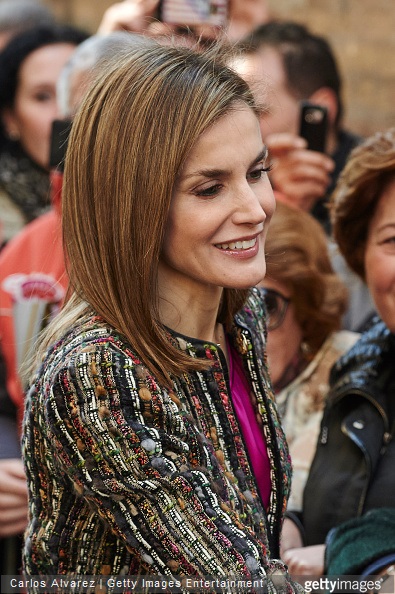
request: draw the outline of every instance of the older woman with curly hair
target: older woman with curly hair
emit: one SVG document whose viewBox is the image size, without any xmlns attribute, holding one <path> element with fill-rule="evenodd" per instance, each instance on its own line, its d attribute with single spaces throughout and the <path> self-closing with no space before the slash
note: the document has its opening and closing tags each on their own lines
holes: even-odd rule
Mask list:
<svg viewBox="0 0 395 594">
<path fill-rule="evenodd" d="M 333 548 L 333 528 L 337 527 L 337 535 L 341 534 L 341 563 L 336 565 L 336 573 L 358 574 L 364 572 L 373 573 L 395 561 L 395 542 L 388 539 L 380 529 L 375 510 L 395 509 L 395 476 L 393 471 L 395 460 L 395 370 L 394 366 L 395 352 L 395 127 L 368 139 L 352 153 L 339 181 L 331 202 L 334 236 L 347 263 L 367 284 L 381 319 L 377 318 L 350 351 L 340 358 L 331 371 L 330 385 L 316 451 L 305 490 L 303 505 L 303 534 L 299 535 L 299 546 L 308 546 L 285 550 L 290 543 L 295 547 L 296 541 L 283 540 L 283 557 L 293 574 L 316 574 L 328 569 Z M 349 531 L 351 522 L 353 531 L 357 525 L 358 538 Z M 389 522 L 383 521 L 380 526 L 385 532 Z M 324 553 L 327 565 L 324 569 Z"/>
<path fill-rule="evenodd" d="M 293 464 L 293 483 L 288 509 L 301 511 L 303 491 L 315 449 L 331 367 L 338 358 L 355 343 L 359 334 L 341 329 L 342 316 L 347 306 L 347 290 L 332 268 L 326 236 L 321 226 L 310 214 L 279 203 L 267 235 L 267 274 L 261 284 L 269 315 L 267 350 L 269 366 L 284 429 L 286 433 Z"/>
</svg>

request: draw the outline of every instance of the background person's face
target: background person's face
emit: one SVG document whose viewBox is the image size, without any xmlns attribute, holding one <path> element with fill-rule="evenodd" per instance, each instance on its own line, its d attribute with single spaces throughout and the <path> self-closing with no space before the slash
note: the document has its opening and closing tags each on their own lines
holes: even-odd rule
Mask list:
<svg viewBox="0 0 395 594">
<path fill-rule="evenodd" d="M 284 318 L 280 326 L 268 332 L 267 345 L 268 366 L 272 381 L 275 385 L 281 379 L 284 373 L 295 357 L 300 351 L 301 344 L 303 339 L 302 330 L 295 317 L 294 305 L 290 300 Z M 289 289 L 286 285 L 271 278 L 267 277 L 258 285 L 263 287 L 277 291 L 286 298 L 290 298 L 290 293 Z"/>
<path fill-rule="evenodd" d="M 258 52 L 238 58 L 233 65 L 236 70 L 250 85 L 259 102 L 268 107 L 268 111 L 261 116 L 261 126 L 262 136 L 264 140 L 268 134 L 286 132 L 298 135 L 300 116 L 300 101 L 287 89 L 286 78 L 281 56 L 277 50 L 270 47 L 266 47 Z"/>
<path fill-rule="evenodd" d="M 74 45 L 67 43 L 61 43 L 44 46 L 32 52 L 23 62 L 19 70 L 18 83 L 14 104 L 12 108 L 5 110 L 3 117 L 7 131 L 10 135 L 19 137 L 21 145 L 25 151 L 37 164 L 46 169 L 48 168 L 49 158 L 50 134 L 52 121 L 58 117 L 58 109 L 56 97 L 56 84 L 61 71 L 75 49 Z"/>
<path fill-rule="evenodd" d="M 377 309 L 381 317 L 391 331 L 395 333 L 395 179 L 385 189 L 380 199 L 369 227 L 368 236 L 365 253 L 365 259 L 366 281 Z"/>
</svg>

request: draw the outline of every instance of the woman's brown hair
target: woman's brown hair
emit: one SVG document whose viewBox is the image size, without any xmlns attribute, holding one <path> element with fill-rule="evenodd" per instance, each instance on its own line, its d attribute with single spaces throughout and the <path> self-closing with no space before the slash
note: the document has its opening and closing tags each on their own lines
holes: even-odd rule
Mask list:
<svg viewBox="0 0 395 594">
<path fill-rule="evenodd" d="M 385 188 L 395 177 L 395 127 L 386 131 L 375 134 L 353 150 L 341 175 L 331 198 L 330 205 L 334 237 L 349 267 L 365 281 L 365 252 L 369 226 L 380 198 Z"/>
<path fill-rule="evenodd" d="M 74 295 L 65 313 L 85 301 L 111 325 L 124 335 L 145 363 L 162 379 L 202 365 L 169 345 L 159 319 L 157 279 L 159 259 L 173 190 L 177 176 L 192 147 L 201 134 L 230 111 L 247 105 L 258 114 L 252 95 L 246 83 L 223 63 L 213 50 L 203 56 L 187 48 L 162 46 L 153 43 L 150 47 L 135 50 L 120 62 L 108 68 L 88 94 L 73 124 L 66 160 L 63 195 L 63 234 L 69 275 Z M 224 290 L 219 320 L 228 325 L 245 298 L 246 291 Z"/>
<path fill-rule="evenodd" d="M 341 327 L 341 319 L 347 304 L 347 291 L 333 269 L 330 260 L 326 235 L 318 222 L 309 214 L 279 202 L 269 228 L 266 241 L 267 267 L 266 276 L 286 285 L 289 290 L 297 321 L 302 328 L 303 340 L 308 346 L 311 353 L 317 352 L 329 334 Z"/>
</svg>

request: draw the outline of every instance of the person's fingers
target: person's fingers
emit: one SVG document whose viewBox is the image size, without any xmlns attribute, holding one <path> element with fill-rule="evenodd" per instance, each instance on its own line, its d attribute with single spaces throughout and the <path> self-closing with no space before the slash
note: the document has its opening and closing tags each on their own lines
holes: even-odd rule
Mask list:
<svg viewBox="0 0 395 594">
<path fill-rule="evenodd" d="M 302 164 L 298 163 L 291 169 L 285 167 L 282 171 L 274 163 L 271 174 L 274 180 L 276 176 L 289 180 L 293 182 L 300 182 L 307 181 L 320 184 L 326 187 L 330 181 L 329 173 L 321 168 L 318 168 L 313 165 L 307 164 Z"/>
<path fill-rule="evenodd" d="M 313 575 L 315 576 L 322 575 L 324 567 L 324 561 L 325 545 L 316 545 L 312 546 L 286 550 L 283 557 L 283 561 L 287 564 L 289 571 L 292 576 Z"/>
<path fill-rule="evenodd" d="M 21 507 L 26 506 L 27 500 L 27 492 L 23 493 L 25 494 L 17 495 L 10 493 L 0 493 L 0 515 L 7 512 L 7 510 L 16 509 Z M 0 519 L 1 522 L 1 516 Z"/>
<path fill-rule="evenodd" d="M 266 136 L 265 143 L 268 149 L 273 156 L 281 155 L 290 151 L 298 149 L 306 149 L 307 145 L 306 141 L 302 138 L 290 133 L 274 133 Z"/>
<path fill-rule="evenodd" d="M 334 170 L 335 164 L 333 160 L 328 156 L 322 153 L 315 151 L 308 150 L 305 146 L 305 140 L 290 134 L 274 134 L 268 136 L 266 142 L 269 152 L 269 156 L 273 163 L 283 163 L 288 167 L 294 167 L 298 165 L 306 165 L 314 166 L 330 174 Z"/>
<path fill-rule="evenodd" d="M 304 185 L 297 190 L 302 193 L 297 193 L 291 189 L 289 189 L 287 194 L 281 192 L 277 196 L 277 200 L 278 200 L 294 208 L 300 209 L 306 212 L 310 212 L 313 207 L 317 201 L 322 195 L 319 191 L 319 187 L 312 185 Z"/>
<path fill-rule="evenodd" d="M 8 503 L 7 508 L 0 507 L 0 538 L 5 538 L 5 537 L 20 533 L 24 530 L 27 524 L 28 510 L 27 499 L 25 498 L 20 499 L 16 498 L 11 499 L 6 498 L 5 500 L 2 500 L 2 504 Z"/>
<path fill-rule="evenodd" d="M 19 534 L 23 533 L 26 527 L 27 523 L 27 507 L 26 512 L 19 517 L 12 520 L 6 521 L 7 522 L 0 521 L 0 538 L 5 538 Z"/>
<path fill-rule="evenodd" d="M 290 151 L 284 156 L 283 155 L 283 160 L 287 161 L 289 165 L 295 164 L 303 164 L 313 166 L 317 168 L 317 169 L 321 169 L 329 173 L 333 170 L 335 165 L 333 160 L 328 156 L 323 154 L 316 151 L 312 151 L 305 149 L 295 149 Z"/>
<path fill-rule="evenodd" d="M 0 461 L 0 498 L 5 494 L 10 494 L 13 496 L 17 496 L 26 497 L 27 489 L 26 478 L 22 461 L 18 459 L 12 459 L 10 460 L 4 460 Z"/>
<path fill-rule="evenodd" d="M 21 459 L 5 459 L 0 461 L 0 477 L 6 480 L 5 476 L 14 477 L 19 479 L 23 479 L 26 477 L 23 463 Z"/>
<path fill-rule="evenodd" d="M 143 32 L 147 27 L 150 18 L 155 17 L 157 7 L 159 3 L 158 0 L 123 0 L 112 5 L 106 10 L 98 29 L 98 34 L 107 34 L 119 30 L 128 30 L 136 32 Z"/>
</svg>

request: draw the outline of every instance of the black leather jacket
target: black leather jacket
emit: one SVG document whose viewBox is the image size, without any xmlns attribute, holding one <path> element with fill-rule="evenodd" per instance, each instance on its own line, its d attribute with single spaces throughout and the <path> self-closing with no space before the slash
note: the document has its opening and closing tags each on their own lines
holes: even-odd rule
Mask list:
<svg viewBox="0 0 395 594">
<path fill-rule="evenodd" d="M 303 518 L 306 545 L 323 543 L 330 529 L 349 519 L 356 517 L 371 509 L 379 507 L 395 507 L 395 442 L 392 438 L 395 414 L 395 336 L 378 319 L 347 354 L 341 357 L 332 369 L 330 380 L 331 387 L 323 417 L 317 448 L 304 493 Z"/>
</svg>

